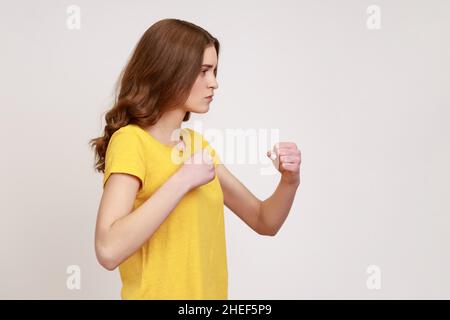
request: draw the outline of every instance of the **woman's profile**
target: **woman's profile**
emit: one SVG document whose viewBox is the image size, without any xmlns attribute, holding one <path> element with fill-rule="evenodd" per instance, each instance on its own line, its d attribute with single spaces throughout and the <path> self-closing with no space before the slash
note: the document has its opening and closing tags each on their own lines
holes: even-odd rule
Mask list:
<svg viewBox="0 0 450 320">
<path fill-rule="evenodd" d="M 181 128 L 182 123 L 189 120 L 191 112 L 202 114 L 207 112 L 218 84 L 216 77 L 220 47 L 219 41 L 204 29 L 192 23 L 177 19 L 163 19 L 148 28 L 137 44 L 119 79 L 116 98 L 113 106 L 105 115 L 106 124 L 103 135 L 90 141 L 96 156 L 95 170 L 103 173 L 103 192 L 98 210 L 95 234 L 95 249 L 98 262 L 109 271 L 119 268 L 122 284 L 121 299 L 228 299 L 228 279 L 224 216 L 224 204 L 253 230 L 261 235 L 273 236 L 277 233 L 288 215 L 300 182 L 300 152 L 294 142 L 279 142 L 273 152 L 268 151 L 267 156 L 278 161 L 277 169 L 280 173 L 280 182 L 272 195 L 263 201 L 254 196 L 223 164 L 215 151 L 201 133 L 188 128 Z"/>
</svg>

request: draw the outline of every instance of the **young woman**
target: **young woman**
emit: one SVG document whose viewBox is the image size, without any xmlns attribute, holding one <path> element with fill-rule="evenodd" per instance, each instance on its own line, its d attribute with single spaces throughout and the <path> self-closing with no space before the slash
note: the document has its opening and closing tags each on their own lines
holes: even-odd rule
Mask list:
<svg viewBox="0 0 450 320">
<path fill-rule="evenodd" d="M 96 170 L 104 173 L 102 198 L 99 206 L 95 236 L 95 249 L 98 262 L 109 271 L 119 266 L 122 283 L 121 299 L 228 299 L 228 279 L 224 219 L 224 204 L 258 234 L 274 236 L 288 216 L 299 182 L 300 152 L 293 142 L 280 142 L 275 152 L 281 177 L 280 182 L 272 196 L 263 201 L 259 200 L 236 178 L 225 167 L 214 150 L 198 131 L 181 127 L 182 122 L 189 120 L 190 112 L 206 113 L 218 84 L 216 79 L 219 49 L 219 41 L 202 28 L 186 21 L 175 19 L 164 19 L 151 26 L 142 36 L 121 76 L 120 86 L 113 108 L 106 113 L 104 135 L 90 141 L 96 155 Z M 273 159 L 274 155 L 268 150 L 267 156 Z"/>
</svg>

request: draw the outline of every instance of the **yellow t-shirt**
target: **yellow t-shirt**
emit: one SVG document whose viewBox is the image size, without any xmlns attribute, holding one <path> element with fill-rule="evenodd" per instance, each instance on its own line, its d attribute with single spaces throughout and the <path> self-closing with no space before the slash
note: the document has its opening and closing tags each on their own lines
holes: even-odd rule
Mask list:
<svg viewBox="0 0 450 320">
<path fill-rule="evenodd" d="M 228 299 L 228 283 L 223 194 L 217 175 L 208 183 L 192 189 L 185 195 L 166 219 L 140 249 L 119 265 L 122 284 L 121 299 Z M 150 197 L 183 164 L 174 160 L 172 152 L 180 155 L 176 148 L 163 144 L 138 125 L 129 124 L 114 132 L 109 142 L 106 154 L 103 187 L 111 173 L 127 173 L 138 177 L 142 184 L 134 203 L 134 209 L 138 207 Z M 183 128 L 182 135 L 187 147 L 179 159 L 186 160 L 200 148 L 207 148 L 216 166 L 221 160 L 203 135 L 189 128 Z"/>
</svg>

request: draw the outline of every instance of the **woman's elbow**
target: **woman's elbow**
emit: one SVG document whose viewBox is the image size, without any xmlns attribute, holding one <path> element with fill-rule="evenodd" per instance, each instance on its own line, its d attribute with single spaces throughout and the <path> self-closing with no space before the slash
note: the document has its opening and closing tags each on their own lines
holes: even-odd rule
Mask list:
<svg viewBox="0 0 450 320">
<path fill-rule="evenodd" d="M 96 248 L 95 248 L 97 260 L 101 266 L 108 270 L 108 271 L 112 271 L 116 269 L 118 265 L 117 260 L 113 254 L 112 253 L 110 249 L 103 247 L 100 246 L 96 244 Z"/>
<path fill-rule="evenodd" d="M 116 264 L 112 261 L 108 260 L 104 261 L 100 261 L 99 259 L 99 262 L 105 269 L 109 271 L 113 271 L 117 268 L 117 264 Z"/>
</svg>

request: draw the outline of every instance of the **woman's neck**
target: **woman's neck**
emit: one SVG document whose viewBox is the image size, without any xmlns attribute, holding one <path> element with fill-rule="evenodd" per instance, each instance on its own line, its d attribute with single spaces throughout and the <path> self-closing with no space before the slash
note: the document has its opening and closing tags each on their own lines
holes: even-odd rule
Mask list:
<svg viewBox="0 0 450 320">
<path fill-rule="evenodd" d="M 174 142 L 174 135 L 177 130 L 181 130 L 181 126 L 183 119 L 185 115 L 185 111 L 179 109 L 170 111 L 166 111 L 161 117 L 155 125 L 145 128 L 143 128 L 162 143 L 168 145 L 177 145 L 179 139 L 178 136 Z"/>
</svg>

